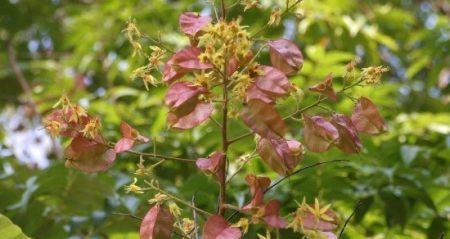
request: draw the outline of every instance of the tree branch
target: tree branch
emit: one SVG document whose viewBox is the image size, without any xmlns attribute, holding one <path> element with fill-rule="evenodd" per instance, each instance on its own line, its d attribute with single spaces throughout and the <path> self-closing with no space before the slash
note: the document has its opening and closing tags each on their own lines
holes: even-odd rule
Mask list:
<svg viewBox="0 0 450 239">
<path fill-rule="evenodd" d="M 228 166 L 227 159 L 227 153 L 229 144 L 228 139 L 228 88 L 227 90 L 228 82 L 228 78 L 226 70 L 228 67 L 226 61 L 224 65 L 223 80 L 223 92 L 222 125 L 221 129 L 222 139 L 222 150 L 225 156 L 220 165 L 220 170 L 224 171 L 219 179 L 219 183 L 220 187 L 219 192 L 219 200 L 218 211 L 219 215 L 223 215 L 226 209 L 222 206 L 226 203 L 226 186 L 227 164 Z M 224 8 L 224 4 L 222 0 L 222 4 Z"/>
<path fill-rule="evenodd" d="M 340 239 L 343 234 L 344 231 L 347 225 L 351 219 L 355 214 L 356 212 L 363 203 L 360 201 L 358 201 L 355 207 L 352 212 L 346 220 L 339 234 L 338 239 Z"/>
<path fill-rule="evenodd" d="M 31 97 L 32 91 L 32 90 L 25 77 L 17 61 L 12 39 L 10 39 L 7 43 L 8 58 L 9 62 L 10 65 L 22 89 L 29 97 Z"/>
<path fill-rule="evenodd" d="M 242 139 L 252 135 L 255 133 L 252 131 L 247 133 L 246 133 L 242 135 L 228 141 L 229 144 L 231 144 Z"/>
</svg>

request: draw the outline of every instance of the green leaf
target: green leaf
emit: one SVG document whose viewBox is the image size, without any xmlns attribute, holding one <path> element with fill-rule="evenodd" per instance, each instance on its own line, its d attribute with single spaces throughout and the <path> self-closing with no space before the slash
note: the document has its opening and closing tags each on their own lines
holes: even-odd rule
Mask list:
<svg viewBox="0 0 450 239">
<path fill-rule="evenodd" d="M 400 150 L 401 152 L 401 156 L 404 163 L 408 166 L 415 160 L 417 156 L 420 151 L 420 147 L 411 145 L 403 145 Z"/>
<path fill-rule="evenodd" d="M 359 210 L 356 210 L 354 218 L 356 224 L 359 224 L 363 219 L 367 212 L 368 212 L 374 201 L 374 197 L 372 196 L 368 197 L 367 197 L 360 200 L 361 204 L 358 209 Z"/>
<path fill-rule="evenodd" d="M 407 70 L 406 73 L 407 78 L 410 79 L 416 75 L 418 73 L 425 67 L 430 63 L 430 59 L 427 57 L 421 57 L 410 65 Z"/>
<path fill-rule="evenodd" d="M 24 239 L 29 238 L 29 237 L 25 235 L 19 227 L 11 222 L 11 220 L 5 216 L 1 214 L 0 215 L 0 238 L 5 239 Z"/>
<path fill-rule="evenodd" d="M 440 237 L 443 233 L 448 232 L 448 229 L 450 228 L 447 228 L 446 223 L 447 219 L 443 217 L 437 217 L 433 219 L 430 225 L 427 230 L 427 238 L 432 239 L 436 238 L 440 238 Z"/>
<path fill-rule="evenodd" d="M 388 186 L 380 191 L 380 196 L 384 203 L 385 217 L 387 225 L 391 227 L 397 225 L 401 225 L 402 227 L 406 224 L 408 216 L 408 202 L 400 195 L 398 193 L 394 188 Z"/>
</svg>

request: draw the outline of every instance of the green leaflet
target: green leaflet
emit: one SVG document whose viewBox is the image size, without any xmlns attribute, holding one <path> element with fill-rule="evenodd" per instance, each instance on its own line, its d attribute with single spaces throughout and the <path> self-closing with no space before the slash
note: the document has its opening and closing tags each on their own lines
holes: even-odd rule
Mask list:
<svg viewBox="0 0 450 239">
<path fill-rule="evenodd" d="M 0 215 L 0 238 L 5 239 L 25 239 L 29 238 L 29 237 L 25 235 L 19 227 L 11 222 L 11 220 L 5 216 L 1 214 Z"/>
</svg>

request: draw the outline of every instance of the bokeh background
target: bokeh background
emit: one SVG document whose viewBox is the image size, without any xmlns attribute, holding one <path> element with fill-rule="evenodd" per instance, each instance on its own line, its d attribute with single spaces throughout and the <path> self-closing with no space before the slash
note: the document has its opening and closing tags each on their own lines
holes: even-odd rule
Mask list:
<svg viewBox="0 0 450 239">
<path fill-rule="evenodd" d="M 65 168 L 61 150 L 68 143 L 63 139 L 52 139 L 45 131 L 41 123 L 42 118 L 63 93 L 103 119 L 103 132 L 112 142 L 120 137 L 118 127 L 121 120 L 125 120 L 153 140 L 159 153 L 194 158 L 207 155 L 220 145 L 219 132 L 213 123 L 205 124 L 193 130 L 181 133 L 168 130 L 165 118 L 167 111 L 162 105 L 166 86 L 160 86 L 146 91 L 141 81 L 130 79 L 131 72 L 145 62 L 143 58 L 131 56 L 132 50 L 122 30 L 130 17 L 135 18 L 140 31 L 161 40 L 175 49 L 188 44 L 188 39 L 179 32 L 178 17 L 182 11 L 212 12 L 209 4 L 202 0 L 0 0 L 0 214 L 6 215 L 29 236 L 35 238 L 138 238 L 139 220 L 113 214 L 118 212 L 142 216 L 149 207 L 147 200 L 153 196 L 151 192 L 138 196 L 124 193 L 123 187 L 131 181 L 139 158 L 123 154 L 109 171 L 92 175 Z M 272 191 L 269 196 L 281 199 L 283 215 L 293 210 L 304 196 L 310 201 L 317 197 L 333 205 L 343 221 L 352 211 L 358 201 L 364 202 L 347 228 L 343 238 L 439 238 L 443 232 L 449 232 L 450 204 L 450 1 L 444 0 L 304 0 L 294 14 L 288 15 L 278 27 L 270 28 L 263 36 L 267 38 L 285 37 L 297 42 L 305 56 L 305 64 L 299 75 L 292 79 L 302 90 L 319 81 L 330 71 L 339 76 L 344 74 L 346 63 L 359 57 L 361 67 L 372 65 L 387 65 L 391 70 L 382 79 L 382 83 L 373 87 L 354 89 L 353 95 L 370 97 L 379 107 L 389 124 L 389 132 L 381 136 L 363 138 L 365 148 L 360 155 L 348 156 L 334 149 L 324 154 L 307 153 L 305 163 L 347 158 L 351 163 L 325 165 L 299 174 Z M 197 206 L 214 211 L 218 186 L 193 166 L 175 162 L 166 162 L 153 171 L 153 176 L 169 191 L 189 200 L 195 193 Z M 263 8 L 246 11 L 242 21 L 254 32 L 267 23 L 271 8 L 284 5 L 284 1 L 261 1 Z M 243 173 L 236 177 L 230 186 L 229 201 L 240 204 L 249 199 Z M 275 181 L 278 177 L 256 158 L 245 166 L 244 172 L 269 175 Z M 236 159 L 241 155 L 252 151 L 255 147 L 252 137 L 232 147 L 230 157 Z M 351 113 L 352 101 L 344 99 L 332 107 L 346 113 Z M 292 137 L 300 139 L 301 125 L 295 121 L 289 121 Z M 239 135 L 247 129 L 237 121 L 232 123 L 231 135 Z M 288 100 L 281 104 L 280 110 L 285 113 L 292 112 L 293 101 Z M 136 147 L 141 151 L 152 151 L 154 144 Z M 287 230 L 282 232 L 282 238 L 298 238 Z M 230 13 L 236 17 L 243 7 L 237 5 Z M 300 104 L 306 105 L 315 99 L 307 96 Z M 263 51 L 262 60 L 268 61 L 267 53 Z M 236 0 L 226 0 L 229 6 Z M 256 237 L 252 230 L 249 238 Z M 192 213 L 184 210 L 186 217 Z"/>
</svg>

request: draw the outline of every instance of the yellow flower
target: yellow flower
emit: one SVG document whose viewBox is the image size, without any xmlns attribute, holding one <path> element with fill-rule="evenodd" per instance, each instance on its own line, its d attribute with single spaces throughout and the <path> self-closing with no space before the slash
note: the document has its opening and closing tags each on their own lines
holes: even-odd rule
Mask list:
<svg viewBox="0 0 450 239">
<path fill-rule="evenodd" d="M 125 192 L 128 193 L 132 192 L 138 194 L 143 194 L 144 192 L 142 188 L 136 185 L 137 181 L 137 178 L 134 178 L 134 180 L 132 184 L 125 186 Z"/>
<path fill-rule="evenodd" d="M 306 205 L 307 208 L 317 219 L 318 220 L 322 219 L 326 221 L 333 221 L 333 218 L 332 218 L 325 213 L 330 209 L 331 205 L 332 204 L 328 204 L 322 207 L 321 207 L 318 199 L 316 197 L 315 200 L 314 208 L 308 205 Z"/>
<path fill-rule="evenodd" d="M 241 228 L 243 233 L 243 234 L 247 233 L 249 226 L 249 220 L 246 218 L 240 218 L 238 222 L 230 226 L 232 227 Z"/>
<path fill-rule="evenodd" d="M 134 19 L 129 19 L 126 27 L 123 31 L 124 32 L 126 32 L 128 39 L 131 44 L 133 48 L 133 57 L 137 54 L 139 54 L 140 55 L 142 51 L 142 47 L 140 43 L 137 41 L 143 36 L 137 27 Z"/>
<path fill-rule="evenodd" d="M 388 72 L 389 70 L 388 68 L 383 66 L 379 66 L 375 67 L 371 66 L 371 67 L 364 68 L 363 67 L 361 76 L 363 81 L 367 84 L 376 84 L 380 81 L 382 74 Z"/>
<path fill-rule="evenodd" d="M 281 20 L 281 12 L 279 8 L 275 9 L 271 12 L 271 13 L 268 24 L 269 26 L 274 25 L 279 25 L 279 24 Z"/>
<path fill-rule="evenodd" d="M 137 165 L 138 169 L 136 170 L 134 174 L 140 176 L 146 176 L 150 174 L 152 170 L 151 168 L 146 168 L 144 164 L 145 160 L 143 159 L 142 155 L 141 155 L 139 163 Z"/>
<path fill-rule="evenodd" d="M 246 94 L 248 87 L 253 83 L 254 79 L 250 77 L 251 76 L 247 73 L 243 73 L 235 72 L 232 76 L 231 78 L 234 85 L 233 89 L 233 93 L 238 97 L 240 98 L 244 98 Z"/>
<path fill-rule="evenodd" d="M 331 206 L 330 204 L 321 207 L 319 200 L 316 198 L 313 206 L 307 205 L 304 197 L 301 204 L 297 203 L 298 206 L 297 210 L 293 213 L 293 217 L 292 221 L 288 225 L 288 227 L 293 229 L 294 232 L 301 232 L 310 235 L 306 238 L 321 238 L 322 235 L 314 233 L 314 231 L 310 230 L 306 230 L 303 226 L 303 221 L 306 216 L 312 214 L 317 222 L 320 220 L 331 222 L 335 222 L 335 218 L 334 218 L 328 214 Z"/>
<path fill-rule="evenodd" d="M 93 139 L 95 138 L 100 130 L 101 125 L 100 122 L 99 118 L 93 118 L 95 119 L 91 119 L 85 126 L 83 130 L 80 131 L 83 133 L 83 136 Z"/>
<path fill-rule="evenodd" d="M 208 88 L 215 83 L 216 83 L 217 80 L 215 76 L 213 71 L 206 73 L 202 71 L 200 74 L 196 73 L 194 73 L 195 79 L 195 84 L 203 87 Z"/>
<path fill-rule="evenodd" d="M 148 200 L 148 203 L 151 204 L 160 204 L 169 199 L 170 198 L 166 195 L 161 193 L 157 193 L 152 199 Z"/>
<path fill-rule="evenodd" d="M 151 70 L 152 68 L 148 66 L 143 66 L 136 69 L 132 72 L 131 78 L 133 79 L 137 78 L 141 78 L 143 82 L 146 89 L 149 90 L 149 84 L 153 86 L 155 86 L 160 82 L 152 75 L 151 74 Z"/>
<path fill-rule="evenodd" d="M 167 51 L 160 48 L 157 46 L 150 46 L 150 48 L 152 51 L 152 52 L 149 58 L 149 63 L 150 67 L 157 67 L 161 61 L 164 56 L 166 52 Z"/>
<path fill-rule="evenodd" d="M 47 131 L 49 131 L 52 136 L 55 137 L 61 132 L 62 125 L 58 121 L 54 121 L 50 120 L 51 121 L 44 121 L 44 127 L 45 127 Z"/>
<path fill-rule="evenodd" d="M 71 114 L 69 120 L 69 122 L 73 122 L 78 123 L 79 119 L 82 117 L 86 117 L 87 115 L 86 110 L 82 107 L 79 105 L 75 105 L 70 108 L 72 109 Z"/>
<path fill-rule="evenodd" d="M 195 225 L 194 221 L 188 218 L 183 218 L 182 221 L 182 226 L 181 230 L 182 230 L 184 234 L 188 234 L 192 232 L 194 228 Z"/>
<path fill-rule="evenodd" d="M 62 108 L 65 109 L 68 107 L 72 107 L 70 99 L 65 95 L 62 95 L 58 101 L 53 107 L 54 108 L 59 107 L 57 106 L 62 105 Z"/>
<path fill-rule="evenodd" d="M 170 202 L 168 206 L 169 208 L 169 210 L 174 217 L 177 218 L 181 217 L 181 210 L 176 203 L 172 202 Z"/>
<path fill-rule="evenodd" d="M 149 84 L 153 86 L 156 86 L 158 82 L 156 78 L 153 75 L 149 74 L 145 74 L 142 78 L 142 80 L 147 91 L 149 90 Z"/>
</svg>

